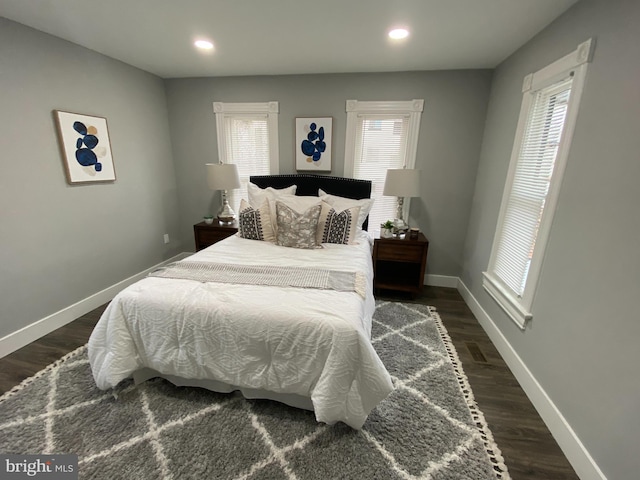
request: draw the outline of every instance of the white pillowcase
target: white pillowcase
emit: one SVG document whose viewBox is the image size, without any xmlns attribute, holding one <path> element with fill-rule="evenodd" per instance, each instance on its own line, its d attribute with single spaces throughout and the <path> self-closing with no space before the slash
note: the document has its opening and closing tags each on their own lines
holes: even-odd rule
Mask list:
<svg viewBox="0 0 640 480">
<path fill-rule="evenodd" d="M 298 185 L 294 185 L 281 189 L 277 189 L 270 187 L 263 189 L 250 182 L 248 184 L 248 201 L 252 206 L 263 205 L 265 201 L 268 201 L 273 232 L 277 231 L 275 200 L 284 195 L 290 196 L 295 194 Z"/>
<path fill-rule="evenodd" d="M 361 228 L 370 212 L 373 205 L 374 199 L 361 199 L 357 200 L 328 194 L 321 189 L 320 188 L 318 193 L 321 200 L 322 200 L 330 205 L 339 213 L 346 209 L 351 208 L 356 206 L 360 207 L 360 210 L 357 222 L 357 226 Z"/>
<path fill-rule="evenodd" d="M 298 186 L 294 185 L 281 189 L 276 189 L 269 187 L 263 189 L 250 182 L 248 184 L 248 200 L 251 205 L 262 205 L 265 200 L 271 200 L 283 195 L 294 195 Z"/>
<path fill-rule="evenodd" d="M 321 205 L 321 198 L 314 196 L 306 196 L 286 195 L 282 195 L 277 198 L 277 200 L 283 203 L 298 213 L 303 213 L 310 208 L 317 205 Z"/>
</svg>

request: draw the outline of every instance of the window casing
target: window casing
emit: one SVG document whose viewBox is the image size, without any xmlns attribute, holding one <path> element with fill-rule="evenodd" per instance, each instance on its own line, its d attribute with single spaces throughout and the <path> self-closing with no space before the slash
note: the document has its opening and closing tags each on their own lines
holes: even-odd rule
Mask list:
<svg viewBox="0 0 640 480">
<path fill-rule="evenodd" d="M 408 101 L 364 101 L 350 100 L 346 102 L 347 119 L 344 175 L 372 181 L 372 190 L 371 197 L 375 200 L 369 216 L 369 231 L 376 233 L 380 228 L 380 224 L 397 216 L 397 197 L 382 196 L 387 169 L 414 168 L 415 164 L 420 123 L 424 100 L 419 99 Z M 408 197 L 404 202 L 403 218 L 407 219 L 410 205 Z"/>
<path fill-rule="evenodd" d="M 518 125 L 489 264 L 483 275 L 483 286 L 519 327 L 523 329 L 532 317 L 531 309 L 567 158 L 574 129 L 588 61 L 591 55 L 592 44 L 590 40 L 580 45 L 577 50 L 535 73 L 524 78 L 523 97 Z"/>
<path fill-rule="evenodd" d="M 218 149 L 219 160 L 225 163 L 233 163 L 237 165 L 241 184 L 240 188 L 228 192 L 228 199 L 232 209 L 237 212 L 242 198 L 248 198 L 247 189 L 250 175 L 262 175 L 277 174 L 279 170 L 278 161 L 279 156 L 278 137 L 278 102 L 248 103 L 232 103 L 214 102 L 214 111 L 216 118 Z"/>
</svg>

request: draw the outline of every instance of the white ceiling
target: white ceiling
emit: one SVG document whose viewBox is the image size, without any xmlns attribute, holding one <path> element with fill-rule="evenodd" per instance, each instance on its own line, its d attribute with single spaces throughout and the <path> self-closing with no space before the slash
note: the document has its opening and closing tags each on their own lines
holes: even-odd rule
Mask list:
<svg viewBox="0 0 640 480">
<path fill-rule="evenodd" d="M 176 77 L 394 71 L 483 68 L 493 68 L 578 0 L 181 0 L 0 0 L 0 15 L 83 46 L 166 78 Z M 411 30 L 410 38 L 394 43 L 385 35 L 389 29 L 400 24 Z M 196 38 L 207 38 L 215 43 L 213 53 L 201 53 L 192 46 Z"/>
</svg>

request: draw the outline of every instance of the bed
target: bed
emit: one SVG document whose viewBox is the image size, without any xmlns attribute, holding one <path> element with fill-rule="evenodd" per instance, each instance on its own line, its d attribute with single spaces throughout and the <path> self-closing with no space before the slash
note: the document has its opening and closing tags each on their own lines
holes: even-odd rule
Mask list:
<svg viewBox="0 0 640 480">
<path fill-rule="evenodd" d="M 179 386 L 201 387 L 220 392 L 240 391 L 247 398 L 263 398 L 314 411 L 317 421 L 331 424 L 342 422 L 356 429 L 361 428 L 371 410 L 393 390 L 390 376 L 370 343 L 372 317 L 375 307 L 372 288 L 373 278 L 370 238 L 364 229 L 356 229 L 352 244 L 322 243 L 322 248 L 292 248 L 265 241 L 251 240 L 234 235 L 143 279 L 120 292 L 108 306 L 91 335 L 88 346 L 90 364 L 97 387 L 106 390 L 131 377 L 137 383 L 160 376 Z M 299 200 L 318 195 L 319 189 L 330 198 L 366 199 L 370 196 L 371 182 L 336 177 L 309 175 L 252 176 L 250 182 L 261 189 L 295 187 Z M 263 270 L 276 273 L 265 281 Z M 283 275 L 290 283 L 278 284 Z M 316 277 L 322 277 L 321 285 L 315 285 Z"/>
</svg>

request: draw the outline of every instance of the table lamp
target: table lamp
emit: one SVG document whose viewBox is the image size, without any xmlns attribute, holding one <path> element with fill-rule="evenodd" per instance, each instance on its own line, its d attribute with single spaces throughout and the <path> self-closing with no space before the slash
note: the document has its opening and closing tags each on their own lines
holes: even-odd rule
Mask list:
<svg viewBox="0 0 640 480">
<path fill-rule="evenodd" d="M 388 169 L 387 172 L 383 191 L 383 195 L 388 196 L 394 196 L 398 197 L 397 214 L 394 224 L 396 231 L 406 231 L 408 227 L 403 218 L 404 197 L 418 197 L 420 194 L 420 170 L 402 168 L 404 169 Z"/>
<path fill-rule="evenodd" d="M 213 190 L 220 190 L 222 197 L 222 205 L 220 210 L 217 215 L 218 221 L 222 224 L 232 224 L 236 216 L 229 204 L 227 198 L 227 191 L 241 187 L 237 167 L 235 164 L 223 164 L 222 162 L 217 164 L 206 164 L 207 170 L 207 179 L 209 188 Z"/>
</svg>

